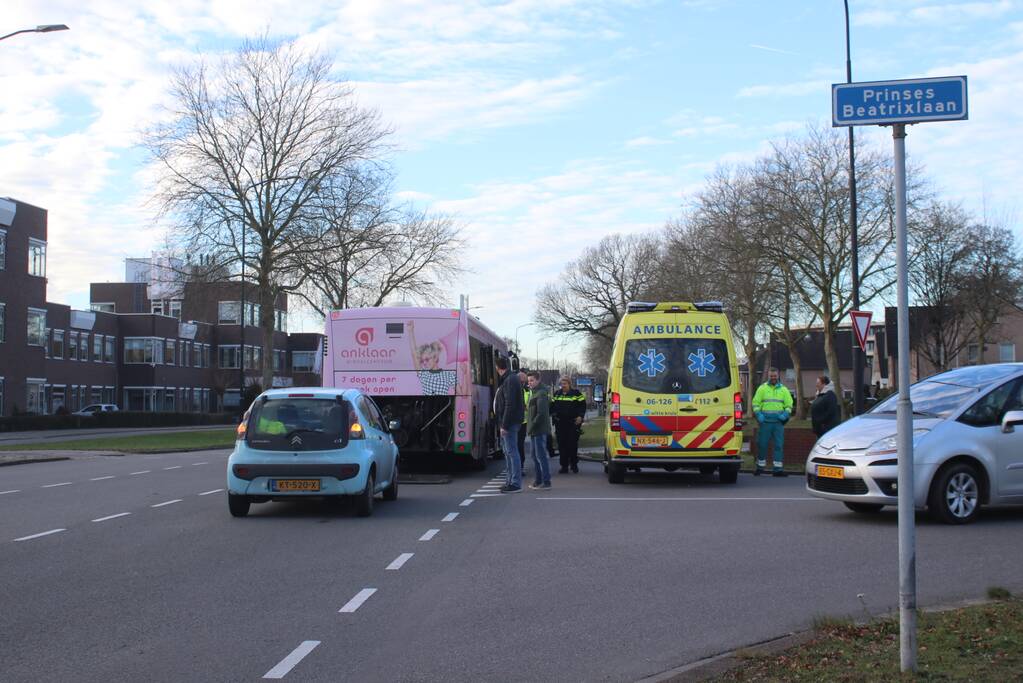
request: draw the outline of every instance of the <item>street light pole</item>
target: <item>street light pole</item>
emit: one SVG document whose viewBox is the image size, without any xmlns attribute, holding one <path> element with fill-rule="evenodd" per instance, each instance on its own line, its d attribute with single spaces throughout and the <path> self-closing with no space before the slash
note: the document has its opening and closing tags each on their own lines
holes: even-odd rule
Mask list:
<svg viewBox="0 0 1023 683">
<path fill-rule="evenodd" d="M 854 126 L 848 126 L 849 168 L 850 219 L 851 229 L 851 257 L 853 310 L 860 310 L 860 279 L 859 274 L 857 196 L 855 166 Z M 853 395 L 854 414 L 863 413 L 864 403 L 863 382 L 864 360 L 863 350 L 859 346 L 853 334 Z M 847 83 L 852 83 L 849 10 L 848 0 L 843 0 L 845 12 L 846 60 Z"/>
<path fill-rule="evenodd" d="M 0 41 L 22 33 L 45 33 L 59 31 L 69 30 L 69 27 L 63 24 L 52 24 L 48 25 L 40 25 L 33 29 L 24 29 L 15 31 L 2 36 L 0 36 Z"/>
<path fill-rule="evenodd" d="M 527 322 L 520 325 L 515 328 L 515 345 L 517 350 L 520 349 L 518 341 L 518 331 L 522 328 L 528 326 L 532 326 L 535 324 L 531 322 Z"/>
</svg>

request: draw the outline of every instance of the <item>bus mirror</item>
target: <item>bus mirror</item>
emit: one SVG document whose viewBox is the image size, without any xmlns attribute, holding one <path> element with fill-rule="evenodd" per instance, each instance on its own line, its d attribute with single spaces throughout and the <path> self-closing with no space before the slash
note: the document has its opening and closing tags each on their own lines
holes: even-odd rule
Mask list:
<svg viewBox="0 0 1023 683">
<path fill-rule="evenodd" d="M 389 431 L 396 431 L 401 428 L 401 424 L 400 420 L 389 420 L 388 427 Z"/>
</svg>

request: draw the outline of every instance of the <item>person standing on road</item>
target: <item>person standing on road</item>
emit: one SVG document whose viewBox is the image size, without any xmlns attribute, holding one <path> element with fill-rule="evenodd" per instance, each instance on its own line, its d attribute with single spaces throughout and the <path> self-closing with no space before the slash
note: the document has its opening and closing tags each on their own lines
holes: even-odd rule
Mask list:
<svg viewBox="0 0 1023 683">
<path fill-rule="evenodd" d="M 825 375 L 820 375 L 817 380 L 816 387 L 817 391 L 814 399 L 811 404 L 811 418 L 813 432 L 819 437 L 840 424 L 841 415 L 837 397 L 829 377 Z"/>
<path fill-rule="evenodd" d="M 502 380 L 495 398 L 495 414 L 499 427 L 506 464 L 506 484 L 500 490 L 504 493 L 516 493 L 521 491 L 521 463 L 518 451 L 518 432 L 521 428 L 524 410 L 522 388 L 516 373 L 509 372 L 508 358 L 498 357 L 495 362 L 497 372 Z"/>
<path fill-rule="evenodd" d="M 524 405 L 522 425 L 518 435 L 518 446 L 523 475 L 524 475 L 526 470 L 525 465 L 527 428 L 527 417 L 526 417 L 528 405 L 530 398 L 530 390 L 528 386 L 528 380 L 527 373 L 524 369 L 520 369 L 518 373 L 518 378 L 523 388 L 523 407 Z"/>
<path fill-rule="evenodd" d="M 547 451 L 547 441 L 551 431 L 550 398 L 547 387 L 541 384 L 539 372 L 533 371 L 528 373 L 528 382 L 530 393 L 527 414 L 528 433 L 532 447 L 532 454 L 535 470 L 534 483 L 528 487 L 533 490 L 551 488 L 549 455 Z"/>
<path fill-rule="evenodd" d="M 773 463 L 773 477 L 787 477 L 783 469 L 784 427 L 791 415 L 793 400 L 788 388 L 780 383 L 778 368 L 770 367 L 768 374 L 768 381 L 760 386 L 755 393 L 752 404 L 754 413 L 759 424 L 757 445 L 758 449 L 755 476 L 762 474 L 765 468 L 769 442 L 774 441 Z"/>
<path fill-rule="evenodd" d="M 572 388 L 570 379 L 564 376 L 560 380 L 560 388 L 554 394 L 551 402 L 560 459 L 560 466 L 559 473 L 564 474 L 570 470 L 574 473 L 578 473 L 578 444 L 586 409 L 586 400 L 584 395 L 576 389 Z"/>
</svg>

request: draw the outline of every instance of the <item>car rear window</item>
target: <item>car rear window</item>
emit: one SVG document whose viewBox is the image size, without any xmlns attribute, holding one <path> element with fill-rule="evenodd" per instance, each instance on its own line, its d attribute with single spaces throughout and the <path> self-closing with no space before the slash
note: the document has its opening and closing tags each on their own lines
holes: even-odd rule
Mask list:
<svg viewBox="0 0 1023 683">
<path fill-rule="evenodd" d="M 246 441 L 251 447 L 264 450 L 310 451 L 341 448 L 347 444 L 352 407 L 347 401 L 328 398 L 299 398 L 283 397 L 256 401 L 251 410 L 247 425 Z"/>
<path fill-rule="evenodd" d="M 623 361 L 623 385 L 631 389 L 648 393 L 671 394 L 702 394 L 726 388 L 731 385 L 731 375 L 727 345 L 723 339 L 693 338 L 654 338 L 629 340 L 626 344 Z"/>
</svg>

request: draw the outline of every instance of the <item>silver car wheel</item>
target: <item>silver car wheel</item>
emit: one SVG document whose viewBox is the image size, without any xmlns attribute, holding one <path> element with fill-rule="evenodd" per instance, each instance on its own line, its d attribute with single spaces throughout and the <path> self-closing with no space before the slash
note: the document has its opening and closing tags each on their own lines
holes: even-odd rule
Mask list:
<svg viewBox="0 0 1023 683">
<path fill-rule="evenodd" d="M 974 511 L 977 506 L 979 497 L 979 487 L 974 477 L 965 472 L 959 472 L 950 479 L 946 488 L 945 495 L 948 510 L 957 518 L 968 518 Z"/>
</svg>

